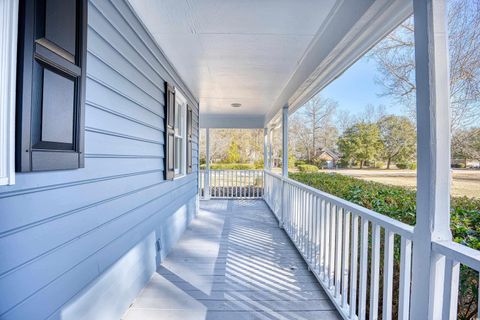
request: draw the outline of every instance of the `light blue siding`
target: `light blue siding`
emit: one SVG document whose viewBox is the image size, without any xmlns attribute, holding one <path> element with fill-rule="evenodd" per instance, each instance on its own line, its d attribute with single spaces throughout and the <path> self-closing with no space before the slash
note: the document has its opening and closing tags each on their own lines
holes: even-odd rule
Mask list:
<svg viewBox="0 0 480 320">
<path fill-rule="evenodd" d="M 89 319 L 118 319 L 153 273 L 156 265 L 167 253 L 180 236 L 197 211 L 198 119 L 198 105 L 192 96 L 130 8 L 125 0 L 91 0 L 89 4 L 85 134 L 85 168 L 76 170 L 16 174 L 17 185 L 0 187 L 0 319 L 79 319 L 82 315 Z M 173 181 L 164 181 L 164 81 L 172 82 L 187 97 L 194 110 L 194 173 Z"/>
</svg>

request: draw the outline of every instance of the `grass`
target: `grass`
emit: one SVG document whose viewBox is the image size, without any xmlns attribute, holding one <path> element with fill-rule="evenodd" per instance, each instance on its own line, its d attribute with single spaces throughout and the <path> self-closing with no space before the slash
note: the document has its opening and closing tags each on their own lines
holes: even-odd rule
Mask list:
<svg viewBox="0 0 480 320">
<path fill-rule="evenodd" d="M 342 169 L 338 170 L 323 170 L 323 172 L 333 172 L 369 181 L 372 181 L 384 184 L 404 187 L 412 189 L 416 188 L 416 171 L 412 170 L 402 170 L 368 169 Z M 451 195 L 457 197 L 461 197 L 480 198 L 480 170 L 456 169 L 452 169 L 452 176 Z"/>
</svg>

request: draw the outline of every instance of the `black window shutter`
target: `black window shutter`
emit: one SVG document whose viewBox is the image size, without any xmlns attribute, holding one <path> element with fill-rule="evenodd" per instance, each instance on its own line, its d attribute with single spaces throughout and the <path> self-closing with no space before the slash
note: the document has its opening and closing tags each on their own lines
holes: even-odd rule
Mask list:
<svg viewBox="0 0 480 320">
<path fill-rule="evenodd" d="M 190 105 L 187 105 L 187 173 L 191 173 L 193 170 L 193 164 L 192 160 L 193 154 L 193 111 Z"/>
<path fill-rule="evenodd" d="M 84 166 L 84 110 L 85 88 L 87 17 L 87 0 L 20 0 L 19 21 L 17 99 L 17 171 L 32 171 L 80 168 Z"/>
<path fill-rule="evenodd" d="M 165 121 L 165 134 L 166 138 L 165 145 L 165 179 L 170 180 L 174 179 L 175 173 L 175 88 L 167 83 L 166 82 L 165 99 L 166 118 Z"/>
</svg>

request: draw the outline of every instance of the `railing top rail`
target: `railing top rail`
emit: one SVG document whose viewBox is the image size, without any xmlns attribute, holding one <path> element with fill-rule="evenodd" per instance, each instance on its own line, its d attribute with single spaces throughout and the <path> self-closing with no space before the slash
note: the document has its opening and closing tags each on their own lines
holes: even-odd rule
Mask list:
<svg viewBox="0 0 480 320">
<path fill-rule="evenodd" d="M 358 205 L 330 194 L 306 185 L 292 179 L 287 178 L 267 170 L 265 170 L 265 174 L 272 176 L 304 190 L 328 201 L 353 213 L 358 215 L 378 224 L 379 225 L 410 240 L 413 238 L 413 233 L 414 227 L 384 215 Z"/>
<path fill-rule="evenodd" d="M 214 171 L 218 172 L 227 171 L 242 172 L 240 171 L 247 172 L 256 172 L 260 173 L 265 171 L 262 169 L 211 169 L 208 171 Z M 207 171 L 205 169 L 201 169 L 198 171 L 202 173 L 205 172 Z"/>
<path fill-rule="evenodd" d="M 441 254 L 473 269 L 480 272 L 480 251 L 471 248 L 466 246 L 449 240 L 450 241 L 432 241 L 432 249 L 437 253 Z"/>
</svg>

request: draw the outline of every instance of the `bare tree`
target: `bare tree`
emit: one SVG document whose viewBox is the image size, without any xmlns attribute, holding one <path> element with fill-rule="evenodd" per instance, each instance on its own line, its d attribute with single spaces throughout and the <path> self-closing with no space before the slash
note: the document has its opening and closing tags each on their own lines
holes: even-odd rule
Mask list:
<svg viewBox="0 0 480 320">
<path fill-rule="evenodd" d="M 480 128 L 474 128 L 467 130 L 458 130 L 455 135 L 452 136 L 452 158 L 463 159 L 465 167 L 467 166 L 467 162 L 469 159 L 476 160 L 480 160 Z"/>
<path fill-rule="evenodd" d="M 355 116 L 354 116 L 347 110 L 340 110 L 336 112 L 335 123 L 340 135 L 357 121 Z"/>
<path fill-rule="evenodd" d="M 305 122 L 303 115 L 297 112 L 290 116 L 289 121 L 289 149 L 293 152 L 294 156 L 299 158 L 306 159 L 311 155 L 311 144 L 310 131 Z"/>
<path fill-rule="evenodd" d="M 355 122 L 372 123 L 376 123 L 387 115 L 386 112 L 386 108 L 384 105 L 380 105 L 376 106 L 372 104 L 367 104 L 365 107 L 364 111 L 361 113 L 356 117 L 355 118 Z"/>
<path fill-rule="evenodd" d="M 210 129 L 210 158 L 212 162 L 217 162 L 221 160 L 224 160 L 228 153 L 229 147 L 233 141 L 238 147 L 240 155 L 240 162 L 247 163 L 252 163 L 263 159 L 263 130 L 259 129 Z M 206 141 L 205 128 L 200 131 L 200 158 L 202 162 L 205 160 L 206 154 Z"/>
<path fill-rule="evenodd" d="M 320 148 L 334 145 L 338 134 L 337 130 L 333 124 L 333 118 L 337 108 L 338 104 L 337 102 L 331 99 L 322 97 L 321 95 L 316 95 L 306 103 L 301 112 L 306 123 L 309 128 L 309 133 L 311 142 L 310 153 L 307 155 L 309 160 L 315 159 Z"/>
<path fill-rule="evenodd" d="M 480 0 L 449 0 L 448 16 L 451 96 L 452 114 L 451 129 L 453 133 L 461 128 L 468 127 L 479 123 L 480 117 Z M 370 54 L 376 61 L 378 65 L 379 76 L 376 81 L 384 87 L 383 95 L 390 95 L 406 106 L 411 116 L 415 117 L 415 94 L 416 90 L 415 79 L 414 34 L 413 19 L 409 18 L 375 47 Z"/>
</svg>

